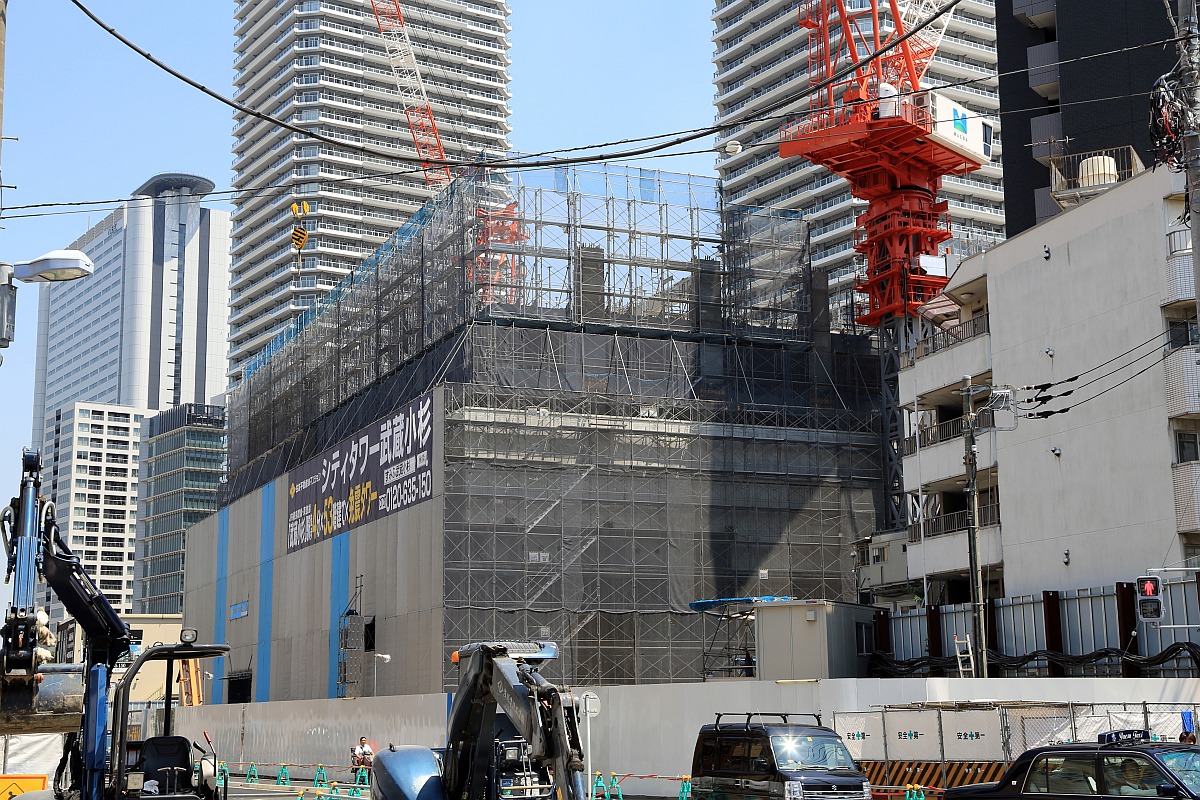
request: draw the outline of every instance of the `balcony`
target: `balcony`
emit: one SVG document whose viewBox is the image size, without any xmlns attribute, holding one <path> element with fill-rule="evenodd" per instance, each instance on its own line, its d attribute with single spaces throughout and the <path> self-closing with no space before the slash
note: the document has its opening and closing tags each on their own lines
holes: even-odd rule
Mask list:
<svg viewBox="0 0 1200 800">
<path fill-rule="evenodd" d="M 969 561 L 965 510 L 926 519 L 924 523 L 925 533 L 922 539 L 919 525 L 909 526 L 907 561 L 910 579 L 919 579 L 924 576 L 968 573 Z M 980 505 L 977 533 L 979 564 L 983 567 L 997 566 L 1003 563 L 999 504 Z"/>
<path fill-rule="evenodd" d="M 1170 353 L 1164 361 L 1164 373 L 1166 388 L 1166 408 L 1168 418 L 1191 418 L 1200 419 L 1200 363 L 1200 347 L 1192 345 L 1178 348 Z"/>
<path fill-rule="evenodd" d="M 1027 49 L 1028 68 L 1028 83 L 1031 89 L 1049 100 L 1056 101 L 1059 97 L 1059 47 L 1057 41 L 1053 41 L 1031 47 Z"/>
<path fill-rule="evenodd" d="M 901 354 L 901 368 L 911 367 L 920 359 L 990 332 L 989 314 L 982 314 L 957 325 L 942 330 L 917 342 L 914 348 Z"/>
<path fill-rule="evenodd" d="M 1170 305 L 1181 302 L 1195 302 L 1195 286 L 1193 268 L 1191 230 L 1177 230 L 1167 233 L 1168 251 L 1165 292 L 1162 305 Z"/>
<path fill-rule="evenodd" d="M 1056 22 L 1056 0 L 1014 0 L 1013 7 L 1013 14 L 1021 23 L 1029 27 L 1052 28 Z"/>
<path fill-rule="evenodd" d="M 908 540 L 910 544 L 937 537 L 961 533 L 967 531 L 967 511 L 963 510 L 926 518 L 923 523 L 913 523 L 908 526 Z M 999 504 L 979 506 L 977 528 L 982 528 L 999 526 L 1000 522 Z"/>
<path fill-rule="evenodd" d="M 1062 157 L 1065 151 L 1065 141 L 1062 130 L 1061 113 L 1055 112 L 1031 118 L 1029 123 L 1033 158 L 1048 167 L 1051 159 Z"/>
<path fill-rule="evenodd" d="M 904 456 L 914 455 L 919 448 L 930 447 L 943 442 L 961 438 L 964 434 L 964 419 L 960 417 L 937 424 L 932 427 L 923 429 L 917 434 L 908 436 L 904 441 Z M 994 415 L 991 409 L 983 409 L 976 415 L 978 432 L 994 427 Z"/>
<path fill-rule="evenodd" d="M 1172 464 L 1172 473 L 1174 489 L 1174 504 L 1178 533 L 1200 531 L 1200 461 Z"/>
</svg>

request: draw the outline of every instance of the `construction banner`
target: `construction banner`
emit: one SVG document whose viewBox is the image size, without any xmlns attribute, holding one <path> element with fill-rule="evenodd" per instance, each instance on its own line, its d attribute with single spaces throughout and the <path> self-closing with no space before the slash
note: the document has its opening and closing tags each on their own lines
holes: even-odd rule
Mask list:
<svg viewBox="0 0 1200 800">
<path fill-rule="evenodd" d="M 299 466 L 289 474 L 287 553 L 291 553 L 424 501 L 433 496 L 433 468 L 434 426 L 432 393 L 426 393 L 396 412 L 362 429 L 336 446 Z"/>
</svg>

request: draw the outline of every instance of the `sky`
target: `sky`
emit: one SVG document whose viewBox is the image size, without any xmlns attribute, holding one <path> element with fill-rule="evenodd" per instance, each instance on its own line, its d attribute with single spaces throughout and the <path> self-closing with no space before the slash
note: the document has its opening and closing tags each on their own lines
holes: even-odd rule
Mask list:
<svg viewBox="0 0 1200 800">
<path fill-rule="evenodd" d="M 36 203 L 124 199 L 150 176 L 167 170 L 208 176 L 220 190 L 231 187 L 232 110 L 162 71 L 102 30 L 68 0 L 11 0 L 8 10 L 0 184 L 3 208 Z M 702 0 L 611 0 L 601 4 L 576 0 L 511 0 L 512 147 L 527 153 L 702 127 L 713 124 L 710 2 Z M 83 0 L 99 18 L 156 57 L 220 94 L 232 94 L 233 8 L 232 0 Z M 21 449 L 30 442 L 38 288 L 18 283 L 18 316 L 14 346 L 1 351 L 0 503 L 18 493 Z M 69 245 L 108 213 L 101 205 L 96 210 L 21 217 L 38 211 L 6 210 L 0 222 L 0 261 L 22 261 Z M 637 162 L 639 166 L 713 175 L 713 156 L 702 154 Z M 684 149 L 696 151 L 712 144 L 703 139 Z"/>
</svg>

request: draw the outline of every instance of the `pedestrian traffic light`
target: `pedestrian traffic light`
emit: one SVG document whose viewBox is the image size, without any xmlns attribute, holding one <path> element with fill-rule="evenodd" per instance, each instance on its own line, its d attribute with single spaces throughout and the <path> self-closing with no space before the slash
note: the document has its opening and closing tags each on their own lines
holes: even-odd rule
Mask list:
<svg viewBox="0 0 1200 800">
<path fill-rule="evenodd" d="M 1144 622 L 1154 622 L 1162 620 L 1164 616 L 1163 600 L 1161 594 L 1161 578 L 1157 576 L 1142 576 L 1137 579 L 1136 585 L 1137 599 L 1137 611 L 1139 619 Z"/>
</svg>

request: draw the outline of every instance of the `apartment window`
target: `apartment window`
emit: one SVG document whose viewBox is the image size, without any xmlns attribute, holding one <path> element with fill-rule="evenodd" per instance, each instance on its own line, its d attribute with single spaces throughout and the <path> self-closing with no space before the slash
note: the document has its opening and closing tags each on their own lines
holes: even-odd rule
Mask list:
<svg viewBox="0 0 1200 800">
<path fill-rule="evenodd" d="M 1168 320 L 1168 328 L 1169 348 L 1174 349 L 1197 343 L 1197 324 L 1195 320 Z"/>
<path fill-rule="evenodd" d="M 71 536 L 71 543 L 74 545 L 83 545 L 83 537 L 77 536 Z"/>
<path fill-rule="evenodd" d="M 1185 559 L 1184 566 L 1191 568 L 1200 568 L 1200 545 L 1185 545 L 1183 549 L 1183 554 Z"/>
<path fill-rule="evenodd" d="M 107 548 L 123 548 L 125 545 L 125 540 L 121 538 L 113 538 L 105 537 L 103 540 L 103 546 Z"/>
<path fill-rule="evenodd" d="M 1176 431 L 1177 463 L 1182 463 L 1200 461 L 1200 433 L 1189 431 Z"/>
<path fill-rule="evenodd" d="M 85 545 L 89 547 L 95 547 L 99 546 L 98 537 L 92 536 L 86 537 Z"/>
<path fill-rule="evenodd" d="M 93 522 L 86 522 L 85 525 L 85 532 L 99 532 L 99 523 Z"/>
<path fill-rule="evenodd" d="M 880 564 L 888 562 L 888 548 L 885 546 L 871 548 L 871 564 Z"/>
</svg>

